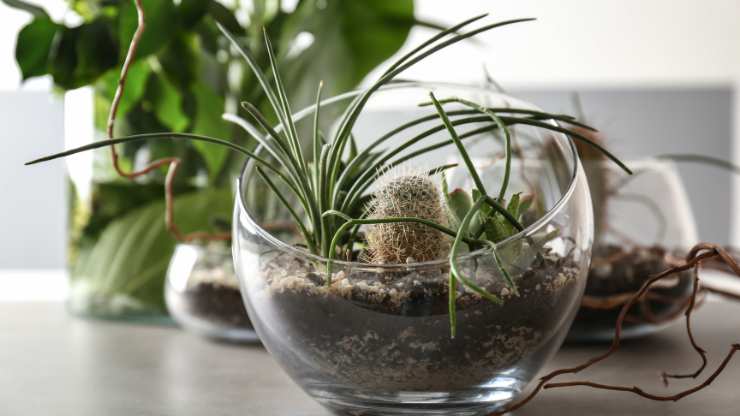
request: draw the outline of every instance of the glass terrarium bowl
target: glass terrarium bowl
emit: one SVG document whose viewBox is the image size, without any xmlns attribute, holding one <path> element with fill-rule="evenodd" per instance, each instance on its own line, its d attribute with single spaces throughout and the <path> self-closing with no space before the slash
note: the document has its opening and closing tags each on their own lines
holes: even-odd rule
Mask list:
<svg viewBox="0 0 740 416">
<path fill-rule="evenodd" d="M 248 317 L 240 294 L 239 285 L 234 272 L 232 256 L 229 247 L 223 243 L 203 244 L 178 244 L 169 266 L 165 288 L 165 299 L 168 310 L 173 319 L 185 329 L 214 340 L 249 343 L 259 342 L 257 336 Z"/>
<path fill-rule="evenodd" d="M 635 175 L 626 176 L 605 162 L 584 162 L 585 170 L 589 176 L 594 204 L 596 229 L 591 268 L 582 305 L 568 336 L 569 342 L 612 341 L 617 318 L 621 309 L 650 276 L 659 273 L 680 262 L 689 248 L 698 242 L 696 226 L 686 192 L 675 165 L 668 161 L 647 159 L 628 163 Z M 693 287 L 694 269 L 657 283 L 629 312 L 623 324 L 622 338 L 634 338 L 654 333 L 680 318 L 688 304 Z"/>
<path fill-rule="evenodd" d="M 509 194 L 536 191 L 537 214 L 523 231 L 497 244 L 502 263 L 519 288 L 517 296 L 508 289 L 488 249 L 462 255 L 458 260 L 465 275 L 504 301 L 498 306 L 459 286 L 457 301 L 457 335 L 451 339 L 448 306 L 448 260 L 396 265 L 333 261 L 331 284 L 327 284 L 326 260 L 263 229 L 250 196 L 250 183 L 256 179 L 249 161 L 240 179 L 235 207 L 233 256 L 244 299 L 260 339 L 278 363 L 309 395 L 331 410 L 343 414 L 471 414 L 485 414 L 518 397 L 561 344 L 576 313 L 585 284 L 593 233 L 590 193 L 573 144 L 564 136 L 547 135 L 529 126 L 515 126 L 512 133 L 519 141 L 521 157 L 513 171 Z M 480 88 L 458 85 L 405 83 L 378 91 L 353 131 L 360 145 L 414 116 L 433 114 L 433 110 L 415 105 L 427 100 L 430 89 L 439 97 L 454 95 L 496 106 L 534 107 L 515 99 Z M 488 131 L 465 141 L 471 156 L 501 145 Z M 447 147 L 414 164 L 436 166 L 448 160 L 455 148 Z M 483 168 L 483 180 L 489 188 L 498 187 L 502 161 L 494 166 Z M 426 144 L 449 139 L 443 132 L 428 137 Z M 336 100 L 322 107 L 321 114 L 344 101 Z M 312 109 L 296 114 L 298 121 L 310 114 Z M 438 124 L 433 119 L 424 129 Z"/>
</svg>

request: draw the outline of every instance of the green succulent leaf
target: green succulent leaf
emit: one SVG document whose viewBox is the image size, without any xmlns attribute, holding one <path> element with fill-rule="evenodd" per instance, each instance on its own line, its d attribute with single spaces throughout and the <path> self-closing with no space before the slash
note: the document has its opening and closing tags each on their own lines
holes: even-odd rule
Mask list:
<svg viewBox="0 0 740 416">
<path fill-rule="evenodd" d="M 507 206 L 507 211 L 515 218 L 519 219 L 520 215 L 520 207 L 521 193 L 515 193 L 511 198 Z"/>
<path fill-rule="evenodd" d="M 62 27 L 44 16 L 35 18 L 19 32 L 16 45 L 15 56 L 21 71 L 22 79 L 25 80 L 32 77 L 46 75 L 49 70 L 49 58 L 54 38 Z"/>
<path fill-rule="evenodd" d="M 458 188 L 447 194 L 446 193 L 447 204 L 456 223 L 459 224 L 471 208 L 473 204 L 473 200 L 467 192 L 459 188 Z"/>
</svg>

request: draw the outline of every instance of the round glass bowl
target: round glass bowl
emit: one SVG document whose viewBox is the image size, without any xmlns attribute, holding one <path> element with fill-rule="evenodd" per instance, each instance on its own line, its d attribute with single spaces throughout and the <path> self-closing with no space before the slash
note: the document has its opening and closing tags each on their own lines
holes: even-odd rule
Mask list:
<svg viewBox="0 0 740 416">
<path fill-rule="evenodd" d="M 626 176 L 605 162 L 584 162 L 593 195 L 604 195 L 600 198 L 594 198 L 594 209 L 597 226 L 591 268 L 582 305 L 567 340 L 576 342 L 611 341 L 620 310 L 649 277 L 660 272 L 681 261 L 688 249 L 698 241 L 696 226 L 687 195 L 674 164 L 668 161 L 644 160 L 627 163 L 634 171 L 633 176 Z M 688 304 L 693 287 L 694 269 L 657 283 L 628 313 L 623 324 L 622 338 L 635 338 L 656 332 L 680 317 Z"/>
<path fill-rule="evenodd" d="M 575 149 L 565 136 L 545 134 L 539 130 L 520 125 L 512 128 L 512 135 L 521 139 L 520 159 L 512 174 L 510 194 L 537 192 L 534 211 L 540 210 L 523 231 L 497 244 L 498 255 L 519 290 L 517 295 L 507 286 L 489 249 L 467 253 L 458 259 L 464 274 L 479 285 L 504 299 L 497 305 L 462 287 L 458 287 L 456 336 L 452 339 L 448 309 L 449 268 L 447 260 L 397 265 L 385 265 L 340 261 L 333 261 L 331 284 L 327 283 L 327 260 L 266 231 L 250 200 L 250 182 L 256 180 L 249 162 L 241 176 L 235 210 L 233 251 L 237 273 L 250 316 L 265 347 L 295 382 L 320 403 L 339 414 L 428 415 L 440 414 L 483 415 L 518 397 L 561 344 L 576 313 L 585 284 L 593 233 L 591 203 L 586 182 Z M 441 98 L 453 95 L 497 106 L 533 107 L 515 99 L 476 87 L 408 83 L 379 91 L 371 100 L 369 109 L 362 114 L 354 132 L 362 150 L 363 144 L 406 120 L 435 112 L 416 105 L 427 100 L 430 89 Z M 489 131 L 467 139 L 466 146 L 472 155 L 500 147 L 500 142 Z M 482 167 L 486 186 L 498 189 L 503 162 Z M 444 163 L 455 150 L 447 146 L 425 159 L 412 162 L 419 165 Z M 428 137 L 424 144 L 450 139 L 442 132 Z M 421 129 L 430 128 L 439 122 L 433 119 Z M 463 178 L 464 174 L 450 173 L 450 177 Z M 331 113 L 322 106 L 321 115 Z"/>
<path fill-rule="evenodd" d="M 246 311 L 234 271 L 231 253 L 228 247 L 220 242 L 208 245 L 188 244 L 178 244 L 168 269 L 165 290 L 165 297 L 168 310 L 173 319 L 185 329 L 214 340 L 250 343 L 259 342 Z"/>
</svg>

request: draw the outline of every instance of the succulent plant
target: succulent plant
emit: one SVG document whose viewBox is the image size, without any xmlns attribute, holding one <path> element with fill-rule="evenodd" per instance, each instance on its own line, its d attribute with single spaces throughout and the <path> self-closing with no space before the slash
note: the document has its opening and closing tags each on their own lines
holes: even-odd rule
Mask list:
<svg viewBox="0 0 740 416">
<path fill-rule="evenodd" d="M 447 226 L 447 211 L 438 187 L 427 173 L 398 174 L 394 172 L 390 172 L 381 186 L 375 193 L 368 207 L 369 218 L 376 219 L 391 217 L 415 217 L 433 221 L 441 225 Z M 367 239 L 369 260 L 374 263 L 410 263 L 421 262 L 444 258 L 449 250 L 449 238 L 442 232 L 419 223 L 380 223 L 368 226 Z"/>
</svg>

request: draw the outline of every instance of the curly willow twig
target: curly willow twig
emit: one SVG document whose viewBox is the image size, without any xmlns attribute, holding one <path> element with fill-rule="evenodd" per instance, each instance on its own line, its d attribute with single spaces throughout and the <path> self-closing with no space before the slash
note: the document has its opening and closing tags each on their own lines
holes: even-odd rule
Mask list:
<svg viewBox="0 0 740 416">
<path fill-rule="evenodd" d="M 608 350 L 578 366 L 556 370 L 542 377 L 532 391 L 522 399 L 488 415 L 491 416 L 500 416 L 523 407 L 544 389 L 551 389 L 581 386 L 605 390 L 628 392 L 654 401 L 677 401 L 709 386 L 722 372 L 731 361 L 736 352 L 740 351 L 740 343 L 733 343 L 724 358 L 713 372 L 702 382 L 690 388 L 668 395 L 650 393 L 637 386 L 612 385 L 585 380 L 565 382 L 551 382 L 557 377 L 567 374 L 576 374 L 608 358 L 619 350 L 623 323 L 628 312 L 650 289 L 652 285 L 663 279 L 699 266 L 706 261 L 720 262 L 734 274 L 740 278 L 740 266 L 727 250 L 721 246 L 707 243 L 700 243 L 692 248 L 683 262 L 651 277 L 642 286 L 621 309 L 617 319 L 613 341 Z M 700 292 L 698 272 L 695 276 L 693 292 L 685 311 L 686 329 L 692 346 L 699 356 L 701 363 L 696 371 L 685 374 L 676 374 L 662 373 L 663 380 L 666 385 L 669 379 L 682 378 L 697 378 L 705 371 L 707 364 L 706 351 L 696 342 L 691 327 L 691 315 L 696 304 L 696 297 Z M 736 299 L 740 298 L 737 294 L 709 288 L 708 292 L 716 292 L 721 295 Z"/>
<path fill-rule="evenodd" d="M 132 180 L 165 166 L 168 166 L 165 182 L 165 224 L 168 231 L 179 241 L 189 242 L 195 240 L 229 240 L 231 237 L 230 233 L 216 233 L 198 232 L 183 234 L 175 222 L 174 217 L 174 207 L 173 184 L 181 159 L 174 157 L 163 158 L 152 162 L 138 171 L 126 172 L 121 168 L 119 161 L 119 155 L 114 145 L 110 145 L 113 167 L 119 176 Z M 111 106 L 107 124 L 107 135 L 109 139 L 114 138 L 114 127 L 119 106 L 125 87 L 128 73 L 145 29 L 145 14 L 141 0 L 134 0 L 137 13 L 137 28 L 134 33 L 122 67 L 120 75 Z"/>
</svg>

